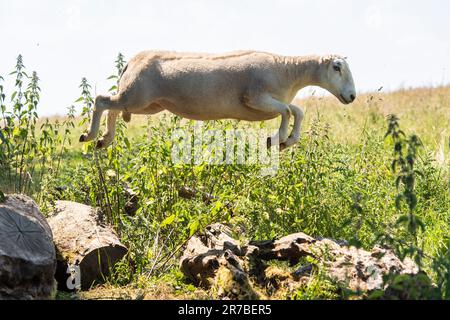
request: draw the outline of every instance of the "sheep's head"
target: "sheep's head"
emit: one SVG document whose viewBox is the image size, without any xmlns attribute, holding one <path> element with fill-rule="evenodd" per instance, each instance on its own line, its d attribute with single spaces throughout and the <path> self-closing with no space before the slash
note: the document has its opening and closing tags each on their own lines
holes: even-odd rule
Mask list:
<svg viewBox="0 0 450 320">
<path fill-rule="evenodd" d="M 343 104 L 349 104 L 353 102 L 356 98 L 356 94 L 355 87 L 351 71 L 345 57 L 334 56 L 327 56 L 322 58 L 321 65 L 323 69 L 321 82 L 323 87 L 339 99 Z"/>
</svg>

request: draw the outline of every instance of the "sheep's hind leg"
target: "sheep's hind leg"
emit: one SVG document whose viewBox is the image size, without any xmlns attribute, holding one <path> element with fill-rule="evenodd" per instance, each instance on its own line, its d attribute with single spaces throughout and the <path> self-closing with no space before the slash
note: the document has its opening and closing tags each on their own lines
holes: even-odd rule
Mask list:
<svg viewBox="0 0 450 320">
<path fill-rule="evenodd" d="M 303 120 L 304 116 L 304 112 L 301 108 L 294 105 L 289 105 L 289 107 L 291 111 L 294 116 L 294 124 L 293 129 L 290 136 L 289 137 L 284 143 L 280 144 L 280 150 L 286 149 L 287 148 L 293 145 L 299 141 L 300 140 L 300 136 L 301 124 Z"/>
<path fill-rule="evenodd" d="M 111 96 L 113 97 L 108 96 L 98 95 L 95 99 L 94 105 L 94 109 L 91 124 L 88 133 L 80 135 L 79 142 L 86 142 L 94 140 L 94 139 L 98 133 L 100 127 L 100 123 L 102 115 L 105 110 L 112 109 L 117 110 L 122 109 L 117 103 L 119 99 L 119 96 Z"/>
<path fill-rule="evenodd" d="M 100 140 L 99 139 L 96 145 L 96 149 L 104 148 L 111 144 L 114 138 L 115 133 L 116 129 L 116 123 L 117 117 L 120 112 L 121 111 L 115 110 L 108 110 L 107 121 L 107 130 Z"/>
<path fill-rule="evenodd" d="M 266 94 L 252 99 L 247 99 L 246 103 L 249 107 L 266 112 L 271 113 L 277 113 L 281 114 L 282 118 L 281 124 L 279 129 L 277 133 L 273 136 L 268 138 L 267 143 L 268 147 L 274 146 L 277 142 L 280 144 L 284 143 L 288 138 L 289 121 L 290 117 L 291 111 L 288 105 L 277 100 L 273 98 L 270 95 Z"/>
<path fill-rule="evenodd" d="M 79 139 L 80 142 L 86 142 L 94 140 L 99 131 L 101 118 L 103 113 L 104 109 L 101 109 L 94 107 L 94 110 L 92 116 L 91 124 L 88 133 L 82 134 Z"/>
</svg>

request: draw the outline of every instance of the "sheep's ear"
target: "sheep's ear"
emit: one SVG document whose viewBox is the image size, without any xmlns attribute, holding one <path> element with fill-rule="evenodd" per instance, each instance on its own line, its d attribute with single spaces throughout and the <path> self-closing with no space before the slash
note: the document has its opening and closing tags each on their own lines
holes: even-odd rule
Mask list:
<svg viewBox="0 0 450 320">
<path fill-rule="evenodd" d="M 328 64 L 332 62 L 333 61 L 333 57 L 330 55 L 326 55 L 328 56 L 324 56 L 321 58 L 321 62 L 324 63 Z"/>
<path fill-rule="evenodd" d="M 342 67 L 342 65 L 341 61 L 336 61 L 334 62 L 333 63 L 333 64 L 339 67 Z"/>
</svg>

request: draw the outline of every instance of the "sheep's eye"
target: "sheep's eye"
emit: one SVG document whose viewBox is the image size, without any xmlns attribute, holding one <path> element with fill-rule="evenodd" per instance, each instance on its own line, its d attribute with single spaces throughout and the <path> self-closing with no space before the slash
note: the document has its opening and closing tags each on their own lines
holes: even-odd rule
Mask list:
<svg viewBox="0 0 450 320">
<path fill-rule="evenodd" d="M 335 71 L 340 72 L 341 72 L 341 70 L 340 66 L 336 65 L 334 65 L 333 68 Z"/>
</svg>

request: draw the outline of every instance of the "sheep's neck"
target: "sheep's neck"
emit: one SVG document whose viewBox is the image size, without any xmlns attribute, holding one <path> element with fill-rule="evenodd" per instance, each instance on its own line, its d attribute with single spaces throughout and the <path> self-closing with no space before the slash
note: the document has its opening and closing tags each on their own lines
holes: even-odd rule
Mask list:
<svg viewBox="0 0 450 320">
<path fill-rule="evenodd" d="M 297 91 L 307 86 L 313 85 L 318 86 L 322 86 L 320 73 L 321 71 L 321 65 L 319 56 L 308 56 L 304 57 L 284 57 L 283 62 L 287 71 L 288 81 L 291 85 L 294 91 Z"/>
</svg>

